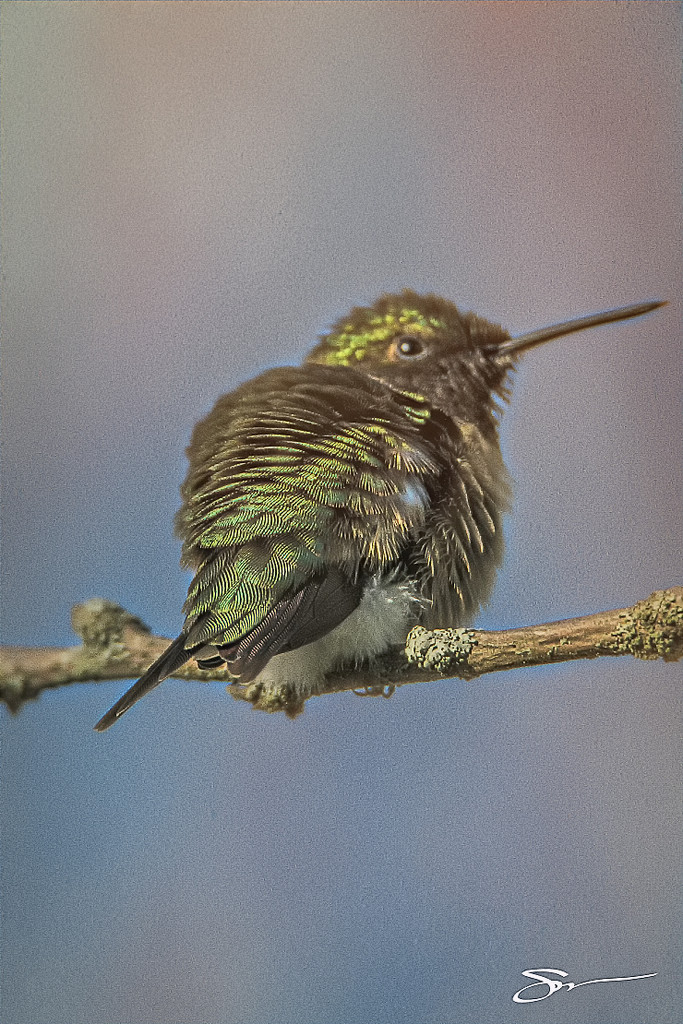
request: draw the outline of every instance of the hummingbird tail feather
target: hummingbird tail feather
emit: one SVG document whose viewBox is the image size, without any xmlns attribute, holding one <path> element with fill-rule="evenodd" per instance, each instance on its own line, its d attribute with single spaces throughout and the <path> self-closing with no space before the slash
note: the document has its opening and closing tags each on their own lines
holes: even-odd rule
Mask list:
<svg viewBox="0 0 683 1024">
<path fill-rule="evenodd" d="M 313 579 L 293 595 L 276 603 L 258 626 L 235 643 L 218 649 L 232 675 L 237 677 L 241 683 L 247 683 L 257 676 L 273 656 L 311 643 L 323 636 L 340 623 L 358 606 L 362 593 L 361 583 L 351 581 L 338 570 L 332 569 L 326 576 Z"/>
<path fill-rule="evenodd" d="M 96 731 L 103 732 L 116 722 L 126 711 L 192 657 L 193 651 L 184 648 L 185 635 L 181 633 L 133 686 L 132 685 L 94 727 Z"/>
<path fill-rule="evenodd" d="M 331 569 L 318 585 L 310 589 L 307 602 L 302 605 L 287 637 L 287 642 L 281 649 L 286 651 L 310 644 L 329 632 L 347 618 L 360 604 L 364 587 L 360 580 L 351 580 L 338 569 Z"/>
</svg>

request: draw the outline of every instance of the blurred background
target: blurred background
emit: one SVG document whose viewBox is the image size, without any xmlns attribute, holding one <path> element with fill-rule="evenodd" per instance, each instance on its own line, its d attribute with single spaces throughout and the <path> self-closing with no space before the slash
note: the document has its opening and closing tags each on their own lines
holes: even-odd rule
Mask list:
<svg viewBox="0 0 683 1024">
<path fill-rule="evenodd" d="M 404 286 L 440 293 L 517 333 L 605 308 L 661 296 L 671 304 L 649 317 L 563 339 L 526 356 L 502 430 L 505 456 L 516 482 L 516 502 L 506 527 L 507 557 L 482 627 L 499 628 L 621 607 L 681 580 L 681 8 L 677 2 L 40 2 L 3 4 L 3 643 L 70 645 L 69 608 L 92 595 L 119 602 L 161 634 L 177 635 L 187 583 L 171 528 L 190 430 L 220 394 L 268 367 L 299 362 L 320 332 L 350 307 Z M 681 1021 L 681 669 L 623 658 L 406 688 L 387 702 L 344 695 L 314 700 L 296 723 L 232 702 L 221 686 L 168 681 L 105 736 L 91 728 L 127 684 L 80 685 L 53 691 L 2 722 L 3 919 L 2 1020 L 16 1024 L 373 1024 L 409 1022 L 668 1024 Z M 531 1007 L 511 1002 L 527 968 L 565 969 L 571 981 L 657 972 L 658 978 L 563 991 Z"/>
</svg>

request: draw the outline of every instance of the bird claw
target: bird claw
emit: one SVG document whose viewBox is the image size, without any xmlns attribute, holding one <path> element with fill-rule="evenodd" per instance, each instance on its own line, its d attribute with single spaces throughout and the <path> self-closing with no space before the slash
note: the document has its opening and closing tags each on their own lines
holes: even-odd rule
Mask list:
<svg viewBox="0 0 683 1024">
<path fill-rule="evenodd" d="M 387 685 L 372 685 L 357 689 L 352 690 L 353 694 L 359 697 L 383 697 L 387 699 L 393 696 L 396 689 L 396 684 L 389 684 Z"/>
</svg>

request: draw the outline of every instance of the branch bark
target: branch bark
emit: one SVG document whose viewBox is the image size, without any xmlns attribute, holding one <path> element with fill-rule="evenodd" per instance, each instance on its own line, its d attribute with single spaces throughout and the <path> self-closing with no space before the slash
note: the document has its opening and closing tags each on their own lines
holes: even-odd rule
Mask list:
<svg viewBox="0 0 683 1024">
<path fill-rule="evenodd" d="M 393 649 L 374 664 L 329 675 L 318 694 L 352 691 L 369 696 L 389 696 L 397 686 L 456 677 L 470 679 L 492 672 L 579 659 L 630 654 L 640 659 L 674 661 L 683 657 L 683 586 L 656 592 L 634 606 L 556 622 L 501 631 L 465 629 L 426 629 L 418 626 L 411 630 L 404 648 Z M 13 713 L 27 701 L 37 698 L 43 690 L 79 682 L 137 678 L 167 646 L 170 640 L 152 634 L 142 621 L 115 604 L 98 598 L 72 608 L 72 627 L 83 643 L 65 648 L 0 647 L 0 698 Z M 234 683 L 225 669 L 200 670 L 193 660 L 174 674 L 176 678 L 204 681 L 223 681 L 232 696 L 266 712 L 286 709 L 279 694 L 262 691 L 257 681 L 244 687 Z"/>
</svg>

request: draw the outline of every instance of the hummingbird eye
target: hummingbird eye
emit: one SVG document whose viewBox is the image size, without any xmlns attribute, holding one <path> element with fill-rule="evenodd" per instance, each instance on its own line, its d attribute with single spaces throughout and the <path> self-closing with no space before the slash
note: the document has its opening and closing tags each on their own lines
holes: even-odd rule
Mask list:
<svg viewBox="0 0 683 1024">
<path fill-rule="evenodd" d="M 424 350 L 423 342 L 417 337 L 410 335 L 402 335 L 395 340 L 394 345 L 394 349 L 399 358 L 413 358 L 422 354 Z"/>
</svg>

